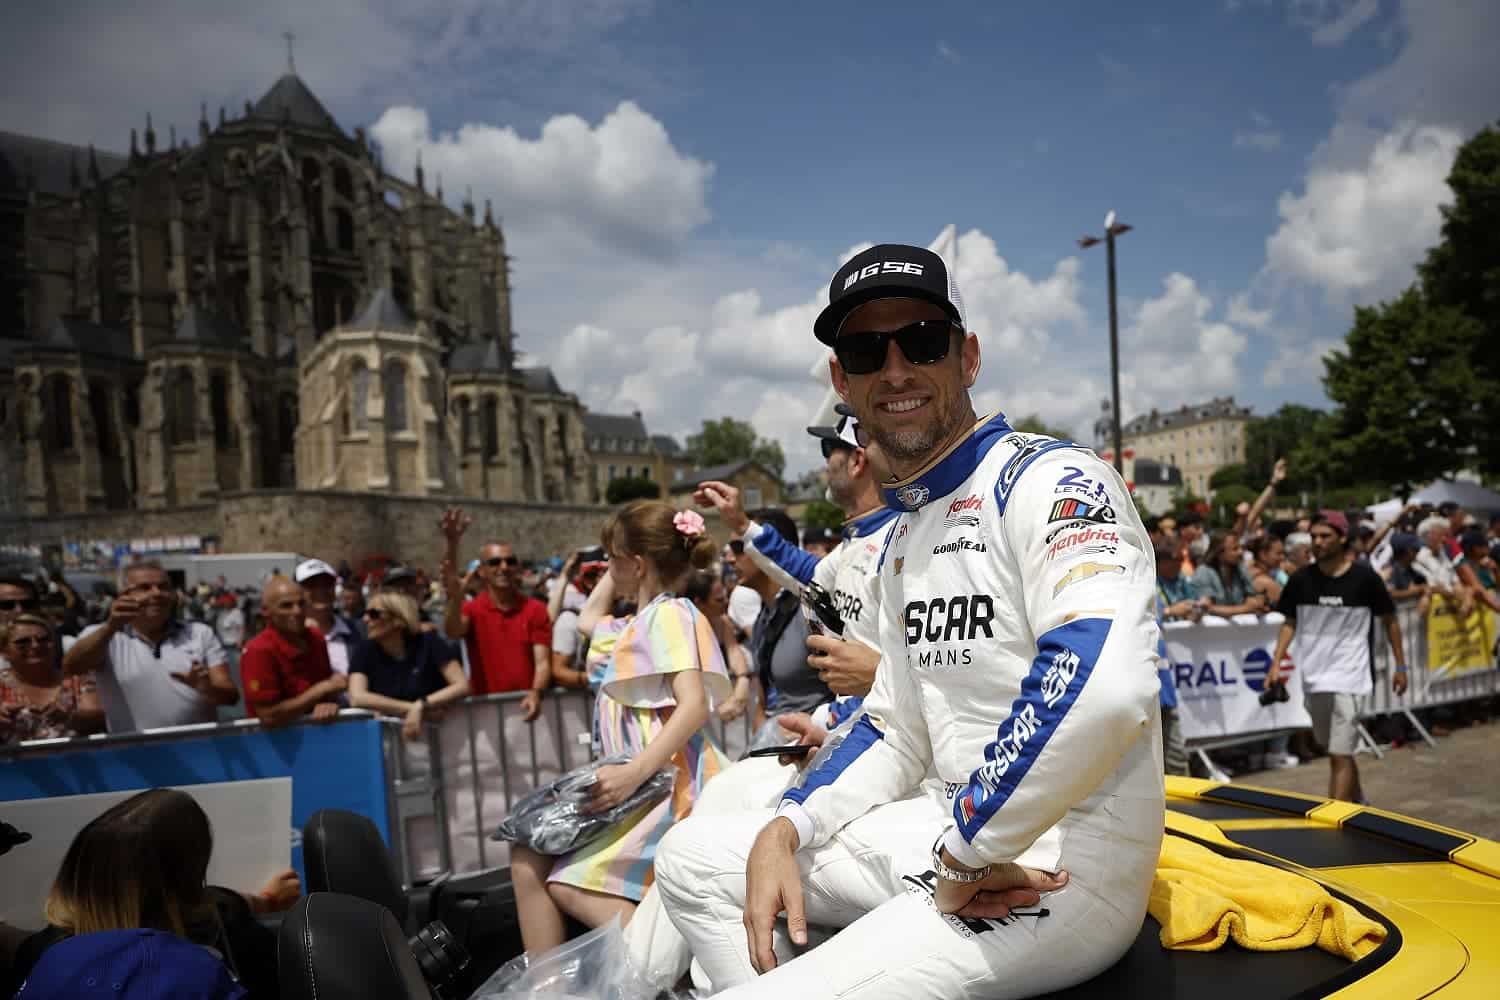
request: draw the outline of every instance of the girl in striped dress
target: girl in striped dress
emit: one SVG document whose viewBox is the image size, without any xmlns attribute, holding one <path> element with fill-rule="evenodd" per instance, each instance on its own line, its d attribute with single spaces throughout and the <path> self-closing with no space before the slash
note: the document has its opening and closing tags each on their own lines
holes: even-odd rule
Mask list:
<svg viewBox="0 0 1500 1000">
<path fill-rule="evenodd" d="M 626 924 L 652 879 L 655 847 L 674 821 L 686 815 L 704 784 L 730 763 L 703 729 L 715 705 L 730 698 L 733 689 L 712 626 L 689 600 L 675 596 L 690 571 L 716 563 L 719 549 L 694 511 L 677 511 L 665 502 L 644 500 L 627 504 L 605 524 L 602 541 L 610 557 L 610 571 L 591 595 L 579 624 L 591 634 L 589 679 L 596 692 L 594 730 L 601 754 L 628 753 L 631 762 L 599 769 L 593 804 L 602 811 L 623 801 L 650 776 L 667 765 L 676 768 L 675 792 L 661 803 L 639 810 L 592 843 L 560 857 L 546 857 L 518 845 L 512 849 L 511 865 L 524 946 L 534 956 L 564 943 L 564 913 L 593 928 L 617 916 Z M 599 617 L 616 595 L 634 599 L 638 612 L 629 618 Z"/>
</svg>

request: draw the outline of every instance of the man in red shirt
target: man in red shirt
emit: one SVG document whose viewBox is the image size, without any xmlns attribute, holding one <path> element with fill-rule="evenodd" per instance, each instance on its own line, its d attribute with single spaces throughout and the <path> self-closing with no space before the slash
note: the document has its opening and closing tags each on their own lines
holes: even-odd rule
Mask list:
<svg viewBox="0 0 1500 1000">
<path fill-rule="evenodd" d="M 472 521 L 458 507 L 445 511 L 440 524 L 447 543 L 441 571 L 447 602 L 444 627 L 449 639 L 465 638 L 470 662 L 470 683 L 473 695 L 523 690 L 527 692 L 522 702 L 525 722 L 538 717 L 542 695 L 551 683 L 550 669 L 551 623 L 544 604 L 519 590 L 521 567 L 509 543 L 490 542 L 481 547 L 478 573 L 485 586 L 477 596 L 465 602 L 462 581 L 458 574 L 460 540 Z"/>
<path fill-rule="evenodd" d="M 263 592 L 263 611 L 270 626 L 245 645 L 241 659 L 241 673 L 247 707 L 266 726 L 283 725 L 309 714 L 316 721 L 327 721 L 338 715 L 337 699 L 347 686 L 347 677 L 332 671 L 324 637 L 316 628 L 306 625 L 307 605 L 302 588 L 287 577 L 275 576 Z"/>
</svg>

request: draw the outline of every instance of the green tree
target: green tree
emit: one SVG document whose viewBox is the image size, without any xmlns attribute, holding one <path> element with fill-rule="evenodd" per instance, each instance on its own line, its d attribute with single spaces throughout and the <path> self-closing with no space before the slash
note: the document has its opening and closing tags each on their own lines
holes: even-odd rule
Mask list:
<svg viewBox="0 0 1500 1000">
<path fill-rule="evenodd" d="M 1450 401 L 1452 418 L 1475 451 L 1470 460 L 1488 475 L 1500 474 L 1500 353 L 1495 350 L 1500 338 L 1500 129 L 1490 127 L 1480 131 L 1460 148 L 1447 179 L 1453 201 L 1441 209 L 1444 219 L 1440 244 L 1430 249 L 1419 269 L 1422 288 L 1430 306 L 1451 308 L 1471 320 L 1471 324 L 1446 323 L 1449 333 L 1466 337 L 1462 343 L 1475 376 L 1471 395 Z"/>
<path fill-rule="evenodd" d="M 1214 522 L 1217 526 L 1226 527 L 1232 525 L 1236 517 L 1236 508 L 1241 503 L 1252 504 L 1260 492 L 1241 483 L 1231 482 L 1213 490 L 1212 513 Z"/>
<path fill-rule="evenodd" d="M 658 499 L 661 495 L 660 485 L 645 477 L 631 476 L 629 477 L 619 477 L 612 480 L 606 485 L 606 501 L 611 505 L 624 503 L 636 499 Z"/>
<path fill-rule="evenodd" d="M 1325 411 L 1289 402 L 1269 415 L 1252 419 L 1247 425 L 1243 484 L 1259 491 L 1270 481 L 1272 470 L 1277 458 L 1287 458 L 1287 478 L 1279 487 L 1280 495 L 1287 496 L 1317 489 L 1320 478 L 1327 479 L 1330 475 L 1324 445 L 1330 415 Z"/>
<path fill-rule="evenodd" d="M 1332 470 L 1340 473 L 1338 486 L 1352 485 L 1355 477 L 1389 483 L 1403 495 L 1439 476 L 1458 470 L 1465 464 L 1474 430 L 1473 402 L 1482 393 L 1472 366 L 1471 344 L 1479 336 L 1478 323 L 1453 306 L 1433 306 L 1415 285 L 1390 303 L 1356 309 L 1354 326 L 1346 336 L 1345 346 L 1325 358 L 1324 388 L 1338 405 L 1325 456 Z"/>
<path fill-rule="evenodd" d="M 845 512 L 835 504 L 823 499 L 815 499 L 808 503 L 803 515 L 804 529 L 818 527 L 839 530 L 846 518 Z"/>
<path fill-rule="evenodd" d="M 786 462 L 779 442 L 758 437 L 750 424 L 731 417 L 725 417 L 718 420 L 705 420 L 699 433 L 687 436 L 686 450 L 700 467 L 705 467 L 747 460 L 756 461 L 778 478 L 782 475 Z"/>
<path fill-rule="evenodd" d="M 1211 476 L 1208 484 L 1217 502 L 1221 491 L 1227 488 L 1236 486 L 1248 489 L 1252 489 L 1246 466 L 1242 463 L 1235 463 L 1218 468 Z"/>
<path fill-rule="evenodd" d="M 1045 435 L 1065 440 L 1072 439 L 1073 435 L 1069 432 L 1047 424 L 1042 420 L 1038 414 L 1032 413 L 1010 423 L 1015 430 L 1025 433 Z"/>
</svg>

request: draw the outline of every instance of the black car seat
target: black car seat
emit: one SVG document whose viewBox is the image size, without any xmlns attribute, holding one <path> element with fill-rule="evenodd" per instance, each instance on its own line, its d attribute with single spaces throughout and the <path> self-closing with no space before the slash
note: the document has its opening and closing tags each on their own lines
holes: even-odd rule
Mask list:
<svg viewBox="0 0 1500 1000">
<path fill-rule="evenodd" d="M 392 913 L 384 906 L 355 896 L 315 891 L 299 900 L 281 923 L 278 942 L 278 978 L 282 1000 L 429 1000 L 431 993 L 406 938 Z"/>
<path fill-rule="evenodd" d="M 394 863 L 377 828 L 367 817 L 340 809 L 322 809 L 312 815 L 303 827 L 303 859 L 308 892 L 340 893 L 364 899 L 389 909 L 403 929 L 411 930 L 409 904 Z"/>
</svg>

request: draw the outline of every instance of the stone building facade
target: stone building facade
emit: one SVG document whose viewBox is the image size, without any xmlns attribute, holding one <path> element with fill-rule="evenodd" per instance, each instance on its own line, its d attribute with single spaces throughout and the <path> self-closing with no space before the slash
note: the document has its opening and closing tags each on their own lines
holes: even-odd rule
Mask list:
<svg viewBox="0 0 1500 1000">
<path fill-rule="evenodd" d="M 343 490 L 392 496 L 467 496 L 507 502 L 589 503 L 592 499 L 581 406 L 546 370 L 516 368 L 506 244 L 487 202 L 481 215 L 467 196 L 456 211 L 428 187 L 420 163 L 411 182 L 388 174 L 361 129 L 346 134 L 296 74 L 288 72 L 258 101 L 212 122 L 205 107 L 193 140 L 132 130 L 128 155 L 113 155 L 0 132 L 0 464 L 0 509 L 33 517 L 194 508 L 249 490 Z"/>
<path fill-rule="evenodd" d="M 636 411 L 628 414 L 585 413 L 583 420 L 589 457 L 590 490 L 593 502 L 603 502 L 610 483 L 616 479 L 639 478 L 649 479 L 666 490 L 681 481 L 694 464 L 691 458 L 677 441 L 669 435 L 649 435 L 641 413 Z"/>
<path fill-rule="evenodd" d="M 1129 421 L 1121 428 L 1126 451 L 1179 469 L 1182 487 L 1201 497 L 1208 498 L 1211 492 L 1209 482 L 1218 468 L 1245 461 L 1245 429 L 1253 413 L 1250 408 L 1236 405 L 1233 397 L 1225 397 L 1168 411 L 1153 410 Z"/>
</svg>

